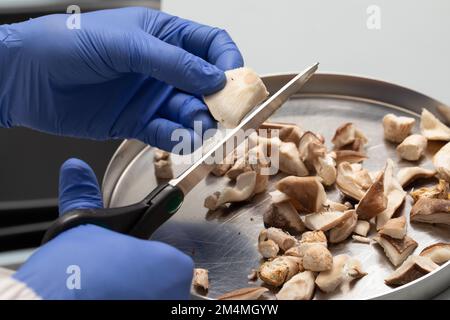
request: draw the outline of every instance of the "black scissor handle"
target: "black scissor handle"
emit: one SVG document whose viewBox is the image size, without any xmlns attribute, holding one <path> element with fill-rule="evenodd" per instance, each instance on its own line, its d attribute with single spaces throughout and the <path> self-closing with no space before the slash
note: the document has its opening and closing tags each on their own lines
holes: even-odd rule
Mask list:
<svg viewBox="0 0 450 320">
<path fill-rule="evenodd" d="M 151 236 L 153 232 L 172 216 L 179 208 L 183 202 L 184 198 L 183 192 L 178 188 L 169 184 L 165 184 L 159 186 L 155 189 L 141 202 L 128 206 L 115 208 L 97 209 L 78 209 L 67 213 L 55 220 L 46 232 L 42 240 L 42 244 L 46 243 L 61 233 L 67 230 L 83 224 L 93 224 L 118 232 L 131 235 L 138 238 L 147 239 Z"/>
</svg>

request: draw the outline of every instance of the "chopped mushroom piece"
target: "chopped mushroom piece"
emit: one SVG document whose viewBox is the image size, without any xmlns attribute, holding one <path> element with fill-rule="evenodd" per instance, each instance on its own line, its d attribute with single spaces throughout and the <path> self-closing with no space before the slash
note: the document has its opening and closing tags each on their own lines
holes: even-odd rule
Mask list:
<svg viewBox="0 0 450 320">
<path fill-rule="evenodd" d="M 330 243 L 338 243 L 343 241 L 349 237 L 351 235 L 355 228 L 358 220 L 358 216 L 355 211 L 356 210 L 350 210 L 352 213 L 348 218 L 335 227 L 331 229 L 329 235 L 329 239 Z"/>
<path fill-rule="evenodd" d="M 348 210 L 352 208 L 351 204 L 347 202 L 348 203 L 343 203 L 331 201 L 332 200 L 327 200 L 325 207 L 326 211 L 344 211 Z"/>
<path fill-rule="evenodd" d="M 385 280 L 385 284 L 392 286 L 398 286 L 406 284 L 419 278 L 431 272 L 439 266 L 433 262 L 430 258 L 421 256 L 417 256 L 413 255 L 408 258 L 405 262 L 389 276 Z"/>
<path fill-rule="evenodd" d="M 383 248 L 386 255 L 394 266 L 399 266 L 418 246 L 417 242 L 408 236 L 406 236 L 402 239 L 395 239 L 385 235 L 381 234 L 373 239 Z"/>
<path fill-rule="evenodd" d="M 322 209 L 327 200 L 327 196 L 323 186 L 319 181 L 317 177 L 301 177 L 289 176 L 277 181 L 276 188 L 287 195 L 292 199 L 297 201 L 302 207 L 299 211 L 308 212 L 318 212 Z"/>
<path fill-rule="evenodd" d="M 296 209 L 289 200 L 285 200 L 285 201 L 272 204 L 264 214 L 263 217 L 264 224 L 266 228 L 270 227 L 274 227 L 282 229 L 292 234 L 298 234 L 304 231 L 305 227 Z"/>
<path fill-rule="evenodd" d="M 429 140 L 450 141 L 450 129 L 437 118 L 430 112 L 426 109 L 422 109 L 420 128 L 421 126 L 421 134 Z"/>
<path fill-rule="evenodd" d="M 446 181 L 441 179 L 438 184 L 432 187 L 423 187 L 413 191 L 412 190 L 410 194 L 413 199 L 414 203 L 418 201 L 419 199 L 424 198 L 446 199 L 448 199 L 449 190 L 449 186 L 447 182 Z"/>
<path fill-rule="evenodd" d="M 317 272 L 329 270 L 331 269 L 333 262 L 333 258 L 330 252 L 327 248 L 319 244 L 315 244 L 310 246 L 305 250 L 302 258 L 303 264 L 304 269 Z"/>
<path fill-rule="evenodd" d="M 418 134 L 414 134 L 405 138 L 402 143 L 398 145 L 396 149 L 399 156 L 403 159 L 410 161 L 416 161 L 420 159 L 424 154 L 427 147 L 427 139 L 423 136 Z"/>
<path fill-rule="evenodd" d="M 366 173 L 368 173 L 367 170 L 363 169 L 359 166 L 355 166 L 347 162 L 343 162 L 338 165 L 337 174 L 336 185 L 343 194 L 356 200 L 361 200 L 366 192 L 366 188 L 370 187 L 371 183 L 367 186 L 368 179 Z"/>
<path fill-rule="evenodd" d="M 279 250 L 279 246 L 272 240 L 271 239 L 267 239 L 267 232 L 264 233 L 265 229 L 259 236 L 258 249 L 259 251 L 262 256 L 267 259 L 271 258 L 275 258 L 278 254 Z"/>
<path fill-rule="evenodd" d="M 407 228 L 406 218 L 405 216 L 401 216 L 401 217 L 388 220 L 387 222 L 379 231 L 380 234 L 389 236 L 396 239 L 402 239 L 406 236 Z"/>
<path fill-rule="evenodd" d="M 314 170 L 317 174 L 322 180 L 325 185 L 331 185 L 335 182 L 336 178 L 336 165 L 333 158 L 329 153 L 328 155 L 326 147 L 323 143 L 314 133 L 307 131 L 309 132 L 304 133 L 299 143 L 299 153 L 301 158 L 305 163 L 309 170 Z"/>
<path fill-rule="evenodd" d="M 302 161 L 298 150 L 295 144 L 291 142 L 281 142 L 279 149 L 279 167 L 281 171 L 290 175 L 294 175 L 302 177 L 308 175 L 308 170 L 305 165 Z"/>
<path fill-rule="evenodd" d="M 246 153 L 246 155 L 236 160 L 234 163 L 226 173 L 226 175 L 229 179 L 233 180 L 237 179 L 238 176 L 245 172 L 252 171 L 251 165 L 250 165 L 248 160 L 248 156 Z"/>
<path fill-rule="evenodd" d="M 435 176 L 436 172 L 435 170 L 431 170 L 419 167 L 407 167 L 399 170 L 397 174 L 397 179 L 401 186 L 405 186 L 409 184 L 418 179 L 426 178 L 430 178 Z"/>
<path fill-rule="evenodd" d="M 428 257 L 435 263 L 440 265 L 445 263 L 450 260 L 450 243 L 438 243 L 431 245 L 422 250 L 422 251 L 419 256 L 424 256 Z"/>
<path fill-rule="evenodd" d="M 225 87 L 221 90 L 213 94 L 204 97 L 204 100 L 209 110 L 215 119 L 227 128 L 235 128 L 245 116 L 257 105 L 267 98 L 268 93 L 264 84 L 258 75 L 254 71 L 249 68 L 243 67 L 224 72 L 227 79 Z"/>
<path fill-rule="evenodd" d="M 367 155 L 364 153 L 359 151 L 349 150 L 337 150 L 332 152 L 333 155 L 334 153 L 334 158 L 337 164 L 339 164 L 343 162 L 354 163 L 358 163 L 362 162 L 367 159 Z"/>
<path fill-rule="evenodd" d="M 217 298 L 219 300 L 257 300 L 265 293 L 269 291 L 269 289 L 262 287 L 251 287 L 247 288 L 243 288 L 239 289 L 226 293 L 222 295 Z"/>
<path fill-rule="evenodd" d="M 445 145 L 434 155 L 433 160 L 433 164 L 436 170 L 439 177 L 440 178 L 445 180 L 450 183 L 450 142 Z"/>
<path fill-rule="evenodd" d="M 277 300 L 311 300 L 313 296 L 315 287 L 315 278 L 313 272 L 309 271 L 304 271 L 292 277 L 290 280 L 285 283 L 281 289 L 276 295 Z"/>
<path fill-rule="evenodd" d="M 383 120 L 384 136 L 386 140 L 396 143 L 402 142 L 406 137 L 410 135 L 411 131 L 415 124 L 415 119 L 413 118 L 400 116 L 400 117 L 396 116 L 393 114 L 388 114 L 384 116 Z"/>
<path fill-rule="evenodd" d="M 291 256 L 302 257 L 304 256 L 306 250 L 307 250 L 311 247 L 316 245 L 320 245 L 327 248 L 327 239 L 323 231 L 307 231 L 302 234 L 300 242 L 295 246 L 292 247 L 285 252 L 285 255 Z"/>
<path fill-rule="evenodd" d="M 281 141 L 286 142 L 292 142 L 298 147 L 303 132 L 300 127 L 294 124 L 289 123 L 275 122 L 264 122 L 260 127 L 260 129 L 264 129 L 269 130 L 267 136 L 274 137 L 272 130 L 278 130 L 278 137 Z"/>
<path fill-rule="evenodd" d="M 435 224 L 443 224 L 450 225 L 450 200 L 444 199 L 420 198 L 414 205 L 411 210 L 410 219 L 411 222 L 419 222 Z"/>
<path fill-rule="evenodd" d="M 308 229 L 313 230 L 318 230 L 325 231 L 329 230 L 338 225 L 347 219 L 353 214 L 354 210 L 343 211 L 345 212 L 334 211 L 332 212 L 328 211 L 309 214 L 305 216 L 305 225 Z"/>
<path fill-rule="evenodd" d="M 204 292 L 208 291 L 209 287 L 208 271 L 207 269 L 199 268 L 195 268 L 194 271 L 193 279 L 192 283 L 194 288 L 197 289 L 203 290 Z"/>
<path fill-rule="evenodd" d="M 365 220 L 369 220 L 376 216 L 385 210 L 387 207 L 388 197 L 387 199 L 385 188 L 385 172 L 381 172 L 370 188 L 367 191 L 360 201 L 356 208 L 356 212 L 359 219 Z"/>
<path fill-rule="evenodd" d="M 364 237 L 366 237 L 370 229 L 370 224 L 368 221 L 362 220 L 358 220 L 356 226 L 353 232 Z"/>
<path fill-rule="evenodd" d="M 296 274 L 304 270 L 302 266 L 302 259 L 297 257 L 289 256 L 282 256 L 276 258 L 273 260 L 264 262 L 260 267 L 258 274 L 261 280 L 268 284 L 272 286 L 278 287 L 280 286 L 291 278 Z"/>
<path fill-rule="evenodd" d="M 209 196 L 205 199 L 204 206 L 211 210 L 215 210 L 220 206 L 226 203 L 239 202 L 244 201 L 250 198 L 254 193 L 256 181 L 256 173 L 253 171 L 249 171 L 241 174 L 237 177 L 235 187 L 225 187 L 222 192 L 217 192 Z"/>
<path fill-rule="evenodd" d="M 335 291 L 338 287 L 345 283 L 349 283 L 354 280 L 364 277 L 367 273 L 363 272 L 359 261 L 347 255 L 343 254 L 344 255 L 338 255 L 333 258 L 333 262 L 332 269 L 324 272 L 320 272 L 315 281 L 316 285 L 323 291 L 327 293 Z"/>
<path fill-rule="evenodd" d="M 262 230 L 267 232 L 267 239 L 273 240 L 279 247 L 281 250 L 285 251 L 297 244 L 297 240 L 292 236 L 286 233 L 280 229 L 272 227 L 269 228 L 265 230 Z"/>
<path fill-rule="evenodd" d="M 376 219 L 377 225 L 377 231 L 392 217 L 395 212 L 402 204 L 406 196 L 406 193 L 401 186 L 394 175 L 394 164 L 392 160 L 388 159 L 386 163 L 386 167 L 384 177 L 384 190 L 388 200 L 386 209 L 377 215 Z"/>
<path fill-rule="evenodd" d="M 153 157 L 154 169 L 155 175 L 157 179 L 171 179 L 174 177 L 173 173 L 171 160 L 170 153 L 163 150 L 162 150 L 155 148 L 154 151 L 154 159 Z"/>
<path fill-rule="evenodd" d="M 363 236 L 356 235 L 352 235 L 352 239 L 358 242 L 369 244 L 371 243 L 371 239 Z"/>
<path fill-rule="evenodd" d="M 229 153 L 223 160 L 222 163 L 215 164 L 213 169 L 211 173 L 216 176 L 224 176 L 231 168 L 234 164 L 236 160 L 237 154 L 235 149 L 234 151 Z"/>
<path fill-rule="evenodd" d="M 364 134 L 355 127 L 353 123 L 346 123 L 337 128 L 334 137 L 332 138 L 332 142 L 337 150 L 347 145 L 354 143 L 356 139 L 360 139 L 360 140 L 364 145 L 368 141 Z"/>
</svg>

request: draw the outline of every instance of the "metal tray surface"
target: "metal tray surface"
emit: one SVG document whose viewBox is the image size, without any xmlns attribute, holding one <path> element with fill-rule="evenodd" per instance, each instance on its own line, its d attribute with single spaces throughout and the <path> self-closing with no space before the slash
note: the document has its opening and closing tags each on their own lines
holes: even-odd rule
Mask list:
<svg viewBox="0 0 450 320">
<path fill-rule="evenodd" d="M 381 120 L 387 112 L 417 118 L 415 132 L 419 132 L 419 113 L 424 106 L 438 116 L 437 108 L 444 105 L 415 91 L 384 82 L 360 77 L 331 74 L 316 74 L 299 94 L 290 99 L 270 120 L 298 124 L 301 128 L 323 134 L 330 149 L 330 141 L 337 127 L 346 122 L 354 122 L 368 137 L 367 153 L 369 157 L 362 165 L 370 170 L 381 170 L 387 158 L 392 158 L 399 168 L 418 165 L 432 169 L 431 156 L 443 143 L 430 143 L 426 157 L 417 163 L 402 161 L 397 156 L 394 145 L 384 140 Z M 196 266 L 209 269 L 210 289 L 206 298 L 214 298 L 226 292 L 243 287 L 260 285 L 260 281 L 248 282 L 247 275 L 262 263 L 257 248 L 257 235 L 263 227 L 262 216 L 270 204 L 270 197 L 267 193 L 255 196 L 251 201 L 210 213 L 203 206 L 204 198 L 215 191 L 220 190 L 227 184 L 227 179 L 209 176 L 189 194 L 179 212 L 157 231 L 152 238 L 172 245 L 193 257 Z M 418 299 L 431 297 L 450 287 L 450 263 L 446 264 L 424 277 L 399 288 L 394 289 L 384 284 L 384 278 L 394 270 L 380 247 L 376 244 L 355 243 L 350 239 L 340 244 L 330 246 L 333 255 L 345 253 L 360 259 L 367 276 L 357 281 L 347 290 L 340 290 L 331 294 L 325 294 L 316 289 L 315 299 Z M 152 162 L 153 158 L 152 148 L 138 141 L 130 140 L 123 143 L 112 158 L 103 182 L 105 206 L 114 207 L 131 204 L 142 199 L 157 185 L 154 175 Z M 420 244 L 414 253 L 418 254 L 424 247 L 439 241 L 450 242 L 450 227 L 415 223 L 408 226 L 408 234 Z M 269 75 L 263 78 L 270 92 L 275 92 L 295 74 Z M 411 198 L 407 196 L 406 201 L 395 216 L 403 214 L 409 217 Z M 330 199 L 338 200 L 343 196 L 334 187 L 327 190 Z M 180 174 L 189 164 L 174 166 L 175 174 Z M 429 180 L 420 182 L 413 187 L 436 183 Z M 270 191 L 274 190 L 273 183 L 278 180 L 278 176 L 271 178 Z M 194 298 L 204 298 L 194 292 Z M 372 227 L 369 237 L 376 233 Z"/>
</svg>

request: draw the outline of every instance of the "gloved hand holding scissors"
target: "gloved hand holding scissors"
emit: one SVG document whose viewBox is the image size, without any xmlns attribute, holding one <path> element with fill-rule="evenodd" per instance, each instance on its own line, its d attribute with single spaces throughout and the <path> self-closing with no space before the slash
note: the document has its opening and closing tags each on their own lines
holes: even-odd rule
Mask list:
<svg viewBox="0 0 450 320">
<path fill-rule="evenodd" d="M 15 24 L 0 26 L 0 127 L 22 126 L 54 134 L 96 139 L 135 138 L 157 147 L 170 151 L 178 141 L 171 141 L 171 132 L 178 128 L 187 128 L 194 139 L 200 138 L 192 129 L 194 120 L 203 122 L 203 130 L 215 127 L 215 122 L 199 96 L 216 92 L 225 85 L 226 79 L 223 71 L 244 65 L 242 56 L 234 43 L 225 31 L 196 23 L 146 8 L 126 8 L 81 14 L 79 29 L 70 29 L 65 25 L 69 15 L 63 14 L 50 15 Z"/>
<path fill-rule="evenodd" d="M 54 134 L 95 139 L 135 138 L 168 151 L 179 141 L 171 141 L 171 134 L 175 129 L 186 128 L 194 139 L 201 139 L 192 129 L 194 121 L 202 121 L 204 130 L 215 127 L 215 122 L 200 97 L 217 91 L 225 85 L 224 70 L 243 66 L 243 59 L 238 49 L 226 32 L 145 8 L 128 8 L 81 14 L 81 29 L 69 29 L 66 25 L 68 15 L 51 15 L 16 24 L 0 26 L 0 127 L 22 126 Z M 40 248 L 12 277 L 0 282 L 0 296 L 9 298 L 82 299 L 188 299 L 193 265 L 191 259 L 177 250 L 162 243 L 140 240 L 91 225 L 84 225 L 66 231 Z M 93 171 L 84 163 L 78 160 L 70 160 L 62 166 L 60 180 L 60 213 L 75 209 L 103 207 L 100 192 Z"/>
</svg>

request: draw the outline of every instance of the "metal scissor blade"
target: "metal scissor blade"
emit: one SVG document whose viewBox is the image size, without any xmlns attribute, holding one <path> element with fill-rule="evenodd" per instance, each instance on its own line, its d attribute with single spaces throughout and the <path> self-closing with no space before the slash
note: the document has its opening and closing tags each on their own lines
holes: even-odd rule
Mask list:
<svg viewBox="0 0 450 320">
<path fill-rule="evenodd" d="M 257 129 L 277 110 L 294 94 L 298 92 L 302 86 L 306 83 L 318 68 L 319 63 L 316 63 L 296 76 L 278 91 L 241 121 L 240 125 L 230 131 L 225 138 L 218 142 L 214 147 L 201 157 L 198 161 L 179 176 L 168 183 L 171 185 L 180 188 L 185 195 L 209 174 L 213 167 L 212 163 L 222 160 L 231 152 L 226 146 L 232 145 L 237 138 L 241 139 L 243 135 L 251 129 Z"/>
</svg>

